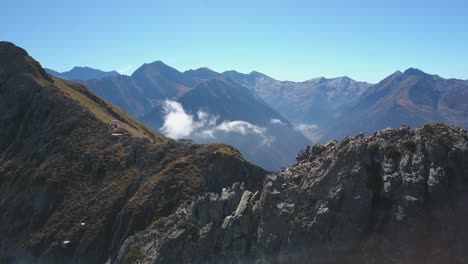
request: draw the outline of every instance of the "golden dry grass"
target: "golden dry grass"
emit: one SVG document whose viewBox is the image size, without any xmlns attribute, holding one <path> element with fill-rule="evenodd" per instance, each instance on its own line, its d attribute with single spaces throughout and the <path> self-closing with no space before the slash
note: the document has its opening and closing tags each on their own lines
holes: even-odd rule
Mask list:
<svg viewBox="0 0 468 264">
<path fill-rule="evenodd" d="M 120 126 L 134 137 L 144 137 L 155 143 L 160 143 L 167 140 L 165 137 L 149 128 L 131 116 L 123 110 L 99 98 L 106 105 L 98 104 L 101 103 L 94 100 L 77 89 L 74 89 L 70 83 L 61 79 L 53 77 L 54 82 L 53 84 L 43 79 L 35 78 L 36 82 L 43 87 L 51 85 L 59 89 L 60 92 L 67 97 L 77 101 L 82 106 L 90 111 L 96 118 L 104 123 L 108 124 L 113 120 L 117 120 L 120 122 Z M 73 84 L 78 87 L 79 85 Z"/>
</svg>

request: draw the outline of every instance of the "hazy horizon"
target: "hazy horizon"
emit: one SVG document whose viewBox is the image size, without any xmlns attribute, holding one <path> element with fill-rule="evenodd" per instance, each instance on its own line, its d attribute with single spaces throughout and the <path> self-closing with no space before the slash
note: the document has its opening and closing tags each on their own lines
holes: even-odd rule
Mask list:
<svg viewBox="0 0 468 264">
<path fill-rule="evenodd" d="M 89 65 L 76 65 L 69 69 L 62 71 L 57 71 L 60 73 L 68 72 L 72 70 L 76 67 L 83 68 L 87 68 L 109 72 L 112 71 L 117 71 L 121 75 L 130 76 L 140 67 L 145 64 L 149 64 L 157 62 L 161 62 L 166 65 L 175 69 L 183 73 L 184 72 L 192 70 L 196 70 L 204 68 L 212 70 L 221 74 L 228 71 L 235 71 L 242 74 L 250 74 L 256 72 L 267 75 L 267 76 L 279 81 L 283 81 L 302 82 L 320 78 L 332 79 L 346 77 L 350 78 L 358 82 L 366 82 L 370 84 L 375 84 L 379 82 L 385 78 L 397 72 L 404 72 L 410 69 L 416 69 L 430 75 L 437 75 L 441 77 L 446 79 L 450 79 L 450 77 L 442 76 L 436 73 L 428 72 L 423 69 L 415 68 L 416 67 L 411 67 L 404 69 L 397 69 L 391 72 L 390 72 L 381 79 L 376 82 L 371 82 L 364 80 L 358 80 L 346 75 L 336 76 L 312 76 L 309 78 L 302 80 L 294 80 L 275 78 L 275 76 L 272 76 L 263 72 L 260 72 L 256 70 L 252 70 L 248 72 L 239 71 L 235 69 L 231 69 L 223 71 L 217 71 L 207 67 L 192 68 L 183 70 L 174 67 L 160 60 L 157 60 L 152 62 L 145 62 L 140 65 L 129 71 L 124 72 L 114 69 L 105 69 L 105 70 L 88 66 Z M 44 68 L 56 71 L 56 69 L 52 68 L 42 65 Z"/>
</svg>

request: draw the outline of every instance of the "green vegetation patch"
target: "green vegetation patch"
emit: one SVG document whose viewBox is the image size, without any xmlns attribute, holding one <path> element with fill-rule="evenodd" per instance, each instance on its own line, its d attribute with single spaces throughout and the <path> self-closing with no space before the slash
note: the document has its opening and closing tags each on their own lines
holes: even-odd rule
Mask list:
<svg viewBox="0 0 468 264">
<path fill-rule="evenodd" d="M 243 160 L 243 158 L 240 152 L 232 146 L 220 143 L 207 143 L 209 144 L 205 144 L 210 147 L 215 148 L 214 153 L 216 154 L 220 153 L 236 157 L 242 160 Z"/>
<path fill-rule="evenodd" d="M 181 229 L 187 229 L 191 228 L 193 224 L 186 220 L 183 220 L 179 221 L 176 225 L 176 229 L 180 230 Z"/>
<path fill-rule="evenodd" d="M 397 160 L 400 156 L 401 154 L 396 145 L 392 144 L 389 144 L 385 146 L 384 151 L 386 156 L 394 160 Z"/>
<path fill-rule="evenodd" d="M 158 229 L 164 227 L 164 226 L 166 223 L 168 218 L 166 217 L 160 217 L 154 221 L 151 225 L 150 228 L 153 229 Z"/>
<path fill-rule="evenodd" d="M 417 148 L 417 145 L 415 141 L 411 140 L 407 140 L 403 142 L 403 144 L 404 148 L 412 152 L 415 152 Z"/>
<path fill-rule="evenodd" d="M 130 264 L 135 263 L 143 258 L 143 255 L 139 247 L 135 245 L 131 246 L 123 262 L 125 264 Z"/>
<path fill-rule="evenodd" d="M 380 148 L 380 144 L 378 142 L 374 141 L 370 142 L 369 142 L 367 146 L 368 151 L 373 152 L 371 153 L 376 153 L 379 149 Z"/>
</svg>

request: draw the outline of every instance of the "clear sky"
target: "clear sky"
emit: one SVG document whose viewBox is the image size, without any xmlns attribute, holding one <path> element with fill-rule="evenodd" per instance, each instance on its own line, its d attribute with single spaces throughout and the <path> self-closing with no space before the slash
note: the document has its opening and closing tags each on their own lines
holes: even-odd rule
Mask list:
<svg viewBox="0 0 468 264">
<path fill-rule="evenodd" d="M 445 77 L 468 79 L 468 1 L 464 0 L 406 0 L 382 1 L 376 0 L 329 0 L 325 1 L 303 0 L 195 0 L 191 1 L 173 0 L 160 1 L 126 0 L 82 0 L 78 1 L 52 0 L 2 0 L 1 7 L 0 39 L 11 41 L 24 48 L 44 66 L 60 71 L 68 70 L 74 66 L 88 66 L 105 70 L 118 70 L 130 74 L 143 63 L 160 60 L 182 71 L 193 68 L 206 67 L 219 71 L 233 69 L 245 73 L 256 70 L 278 79 L 300 81 L 320 76 L 333 77 L 346 75 L 357 80 L 376 82 L 395 71 L 413 67 Z"/>
</svg>

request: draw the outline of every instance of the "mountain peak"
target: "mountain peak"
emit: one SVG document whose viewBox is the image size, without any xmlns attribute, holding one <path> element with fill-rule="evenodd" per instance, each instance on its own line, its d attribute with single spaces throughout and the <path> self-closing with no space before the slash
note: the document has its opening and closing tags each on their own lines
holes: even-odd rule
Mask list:
<svg viewBox="0 0 468 264">
<path fill-rule="evenodd" d="M 162 66 L 169 66 L 163 62 L 164 61 L 158 60 L 150 63 L 146 63 L 143 65 L 147 65 Z"/>
<path fill-rule="evenodd" d="M 318 84 L 325 83 L 329 81 L 328 79 L 322 76 L 321 77 L 317 77 L 310 80 L 310 81 L 314 82 Z"/>
<path fill-rule="evenodd" d="M 345 75 L 344 75 L 342 76 L 341 76 L 333 78 L 331 79 L 336 79 L 349 80 L 353 80 L 351 78 Z"/>
<path fill-rule="evenodd" d="M 228 70 L 226 71 L 225 71 L 221 74 L 241 74 L 241 73 L 235 70 Z"/>
<path fill-rule="evenodd" d="M 212 72 L 214 71 L 207 67 L 201 67 L 195 70 L 200 71 L 208 71 Z"/>
<path fill-rule="evenodd" d="M 251 71 L 250 74 L 250 75 L 263 76 L 267 76 L 264 74 L 259 72 L 254 70 L 255 71 Z"/>
<path fill-rule="evenodd" d="M 68 80 L 81 80 L 81 81 L 85 80 L 100 79 L 106 77 L 113 77 L 121 75 L 116 71 L 110 71 L 108 72 L 93 68 L 86 66 L 74 66 L 71 70 L 67 71 L 61 73 L 50 69 L 45 69 L 48 73 L 57 77 Z"/>
<path fill-rule="evenodd" d="M 96 74 L 102 74 L 117 75 L 121 75 L 116 71 L 114 70 L 110 71 L 105 71 L 98 69 L 86 66 L 75 66 L 69 71 L 68 72 L 68 73 L 77 72 L 86 72 Z"/>
<path fill-rule="evenodd" d="M 186 81 L 189 86 L 194 87 L 198 85 L 198 84 L 211 79 L 221 76 L 220 74 L 206 67 L 202 67 L 194 70 L 192 69 L 183 72 L 183 75 Z"/>
<path fill-rule="evenodd" d="M 255 71 L 250 72 L 249 75 L 257 77 L 261 77 L 269 79 L 273 79 L 271 80 L 275 79 L 267 75 L 260 72 L 253 70 Z"/>
<path fill-rule="evenodd" d="M 395 78 L 404 74 L 399 70 L 396 71 L 388 76 L 379 82 L 382 82 L 386 80 L 391 80 L 389 79 Z"/>
<path fill-rule="evenodd" d="M 95 69 L 85 66 L 75 66 L 69 71 L 78 70 L 93 70 Z"/>
<path fill-rule="evenodd" d="M 0 41 L 0 81 L 4 80 L 8 76 L 19 74 L 31 74 L 32 76 L 50 81 L 52 80 L 38 62 L 28 55 L 28 53 L 23 49 L 10 42 L 4 41 Z"/>
<path fill-rule="evenodd" d="M 201 68 L 194 69 L 190 69 L 184 72 L 184 74 L 218 74 L 218 73 L 214 71 L 207 67 L 199 67 Z"/>
<path fill-rule="evenodd" d="M 145 63 L 136 70 L 132 75 L 133 76 L 137 76 L 142 74 L 144 75 L 150 73 L 162 73 L 175 75 L 179 75 L 182 73 L 177 70 L 171 67 L 160 60 L 149 63 Z"/>
<path fill-rule="evenodd" d="M 28 56 L 28 53 L 23 49 L 10 42 L 6 41 L 0 41 L 0 51 L 2 55 L 11 54 L 9 55 L 19 56 L 17 55 L 24 56 Z"/>
<path fill-rule="evenodd" d="M 139 71 L 141 69 L 157 69 L 168 68 L 172 68 L 163 62 L 159 60 L 156 61 L 142 64 L 135 72 Z"/>
<path fill-rule="evenodd" d="M 407 69 L 404 73 L 405 75 L 422 76 L 427 76 L 428 74 L 416 68 L 411 68 Z"/>
</svg>

